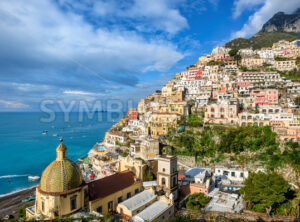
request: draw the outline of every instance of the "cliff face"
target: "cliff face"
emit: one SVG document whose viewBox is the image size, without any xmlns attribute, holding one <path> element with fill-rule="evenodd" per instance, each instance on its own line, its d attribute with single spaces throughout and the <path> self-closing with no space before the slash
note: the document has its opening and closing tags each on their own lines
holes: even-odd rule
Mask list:
<svg viewBox="0 0 300 222">
<path fill-rule="evenodd" d="M 292 14 L 286 14 L 282 12 L 279 12 L 274 15 L 268 22 L 264 24 L 260 32 L 293 32 L 300 33 L 300 8 Z"/>
<path fill-rule="evenodd" d="M 248 39 L 242 38 L 238 38 L 231 41 L 225 44 L 225 47 L 239 49 L 244 48 L 248 48 L 259 49 L 265 47 L 271 47 L 274 42 L 278 42 L 280 40 L 286 40 L 291 41 L 296 39 L 300 39 L 300 8 L 292 14 L 286 14 L 282 12 L 276 13 L 269 21 L 265 23 L 260 31 L 255 35 Z M 300 7 L 300 1 L 299 4 Z"/>
</svg>

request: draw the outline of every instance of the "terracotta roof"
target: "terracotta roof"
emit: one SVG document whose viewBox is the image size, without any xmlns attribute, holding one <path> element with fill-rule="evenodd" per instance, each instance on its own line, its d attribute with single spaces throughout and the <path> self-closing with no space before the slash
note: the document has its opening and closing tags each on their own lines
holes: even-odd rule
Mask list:
<svg viewBox="0 0 300 222">
<path fill-rule="evenodd" d="M 136 181 L 135 176 L 135 174 L 128 170 L 120 172 L 119 172 L 113 175 L 88 183 L 89 195 L 90 201 L 94 201 L 98 199 L 103 198 L 121 190 L 122 190 L 136 183 L 140 182 L 141 181 Z"/>
</svg>

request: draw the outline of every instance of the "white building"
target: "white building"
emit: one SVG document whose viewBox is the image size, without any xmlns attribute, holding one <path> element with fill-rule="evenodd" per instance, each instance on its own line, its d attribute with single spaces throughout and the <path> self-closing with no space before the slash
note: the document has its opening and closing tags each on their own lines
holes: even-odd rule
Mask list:
<svg viewBox="0 0 300 222">
<path fill-rule="evenodd" d="M 155 220 L 156 221 L 161 222 L 169 218 L 173 217 L 174 213 L 174 204 L 171 204 L 160 200 L 155 202 L 145 209 L 136 215 L 132 217 L 132 221 L 137 222 L 151 222 Z"/>
<path fill-rule="evenodd" d="M 228 52 L 232 49 L 218 46 L 216 47 L 212 50 L 212 51 L 211 55 L 214 56 L 215 56 L 221 53 L 228 54 Z"/>
<path fill-rule="evenodd" d="M 192 183 L 204 183 L 207 177 L 211 176 L 211 169 L 209 168 L 191 168 L 185 172 L 185 176 L 183 180 Z"/>
<path fill-rule="evenodd" d="M 227 167 L 223 166 L 219 166 L 215 167 L 215 171 L 214 175 L 217 177 L 215 178 L 226 179 L 224 178 L 228 179 L 233 182 L 243 182 L 247 177 L 248 179 L 248 171 L 243 169 L 236 165 L 237 166 L 231 166 Z"/>
</svg>

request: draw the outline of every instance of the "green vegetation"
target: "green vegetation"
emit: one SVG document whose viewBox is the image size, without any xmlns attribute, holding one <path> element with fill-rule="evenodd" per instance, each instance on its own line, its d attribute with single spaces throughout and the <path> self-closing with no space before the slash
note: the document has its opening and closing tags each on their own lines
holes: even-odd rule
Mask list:
<svg viewBox="0 0 300 222">
<path fill-rule="evenodd" d="M 20 219 L 22 219 L 20 218 L 25 219 L 26 215 L 26 208 L 27 208 L 33 205 L 34 204 L 27 204 L 22 207 L 18 209 L 18 218 Z"/>
<path fill-rule="evenodd" d="M 275 57 L 274 60 L 277 61 L 285 61 L 292 60 L 290 58 L 282 57 Z"/>
<path fill-rule="evenodd" d="M 295 67 L 295 69 L 288 71 L 283 71 L 275 70 L 279 73 L 280 73 L 281 76 L 286 78 L 289 79 L 300 79 L 300 69 L 296 69 Z"/>
<path fill-rule="evenodd" d="M 201 116 L 196 115 L 198 114 L 191 114 L 187 117 L 187 121 L 186 121 L 188 125 L 188 126 L 197 127 L 203 126 L 203 115 Z"/>
<path fill-rule="evenodd" d="M 296 105 L 300 105 L 300 97 L 298 97 L 300 96 L 296 97 L 294 101 Z"/>
<path fill-rule="evenodd" d="M 257 173 L 251 173 L 247 179 L 245 180 L 244 187 L 242 187 L 240 191 L 243 196 L 244 200 L 248 201 L 248 209 L 258 212 L 267 212 L 269 215 L 271 211 L 276 211 L 276 209 L 281 207 L 281 205 L 286 203 L 290 200 L 294 198 L 293 192 L 290 190 L 290 186 L 286 180 L 280 175 L 276 173 L 269 173 L 265 174 L 261 172 Z"/>
<path fill-rule="evenodd" d="M 189 209 L 197 211 L 201 210 L 201 208 L 204 208 L 209 201 L 210 199 L 203 194 L 201 193 L 197 193 L 190 195 L 187 200 L 186 204 L 186 208 Z"/>
<path fill-rule="evenodd" d="M 255 68 L 248 69 L 248 68 L 244 66 L 240 66 L 239 69 L 243 72 L 252 72 L 261 71 L 258 69 L 253 69 Z"/>
<path fill-rule="evenodd" d="M 145 173 L 144 177 L 144 181 L 153 181 L 154 180 L 154 176 L 152 172 L 149 171 Z"/>
<path fill-rule="evenodd" d="M 197 66 L 195 64 L 191 64 L 193 65 L 189 65 L 189 66 L 185 68 L 187 69 L 192 68 Z"/>
<path fill-rule="evenodd" d="M 300 38 L 300 33 L 296 33 L 288 32 L 290 33 L 284 32 L 280 32 L 264 33 L 260 32 L 248 39 L 242 38 L 238 38 L 231 41 L 225 44 L 225 47 L 229 48 L 240 49 L 247 48 L 260 49 L 266 47 L 270 47 L 275 43 L 281 40 L 286 40 L 290 41 L 295 39 Z"/>
<path fill-rule="evenodd" d="M 158 94 L 162 93 L 161 92 L 161 90 L 156 90 L 155 92 Z"/>
<path fill-rule="evenodd" d="M 297 143 L 289 142 L 284 145 L 284 151 L 280 150 L 279 144 L 276 140 L 276 133 L 273 132 L 269 126 L 264 126 L 262 127 L 256 126 L 232 127 L 218 126 L 207 126 L 203 128 L 201 127 L 195 128 L 191 127 L 184 132 L 179 134 L 169 134 L 167 138 L 169 142 L 169 146 L 165 150 L 167 154 L 177 155 L 194 156 L 197 161 L 198 156 L 203 161 L 206 156 L 211 159 L 209 163 L 218 162 L 225 159 L 225 154 L 230 155 L 232 160 L 234 160 L 241 165 L 248 163 L 258 161 L 269 170 L 274 170 L 287 165 L 292 167 L 296 173 L 300 174 L 300 145 Z M 248 152 L 252 153 L 251 159 L 244 156 L 243 152 Z"/>
<path fill-rule="evenodd" d="M 229 55 L 232 57 L 236 56 L 238 52 L 238 49 L 232 49 L 229 51 Z"/>
<path fill-rule="evenodd" d="M 212 60 L 208 62 L 207 65 L 210 66 L 218 65 L 221 66 L 225 66 L 225 63 L 222 61 L 216 61 Z"/>
</svg>

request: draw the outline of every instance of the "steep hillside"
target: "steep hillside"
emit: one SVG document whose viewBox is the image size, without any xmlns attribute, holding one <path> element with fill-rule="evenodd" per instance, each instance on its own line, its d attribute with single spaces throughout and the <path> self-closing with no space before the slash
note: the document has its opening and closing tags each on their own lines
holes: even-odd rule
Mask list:
<svg viewBox="0 0 300 222">
<path fill-rule="evenodd" d="M 279 12 L 274 15 L 268 22 L 264 24 L 260 32 L 294 32 L 299 33 L 300 31 L 300 9 L 297 10 L 297 11 L 292 14 L 286 14 L 282 12 Z"/>
<path fill-rule="evenodd" d="M 289 33 L 285 32 L 259 32 L 254 36 L 248 39 L 242 38 L 238 38 L 231 41 L 225 44 L 225 47 L 232 48 L 240 49 L 245 48 L 249 48 L 258 49 L 266 47 L 271 47 L 273 43 L 277 42 L 280 40 L 286 40 L 291 41 L 296 39 L 300 39 L 300 33 L 296 33 L 292 32 Z"/>
<path fill-rule="evenodd" d="M 300 39 L 300 8 L 292 14 L 286 14 L 282 12 L 277 13 L 267 22 L 263 26 L 261 30 L 257 34 L 252 37 L 248 39 L 242 38 L 238 38 L 231 41 L 225 44 L 225 47 L 240 49 L 243 48 L 248 48 L 259 49 L 265 47 L 271 47 L 273 43 L 277 42 L 280 40 L 286 40 L 291 41 L 296 39 Z"/>
</svg>

